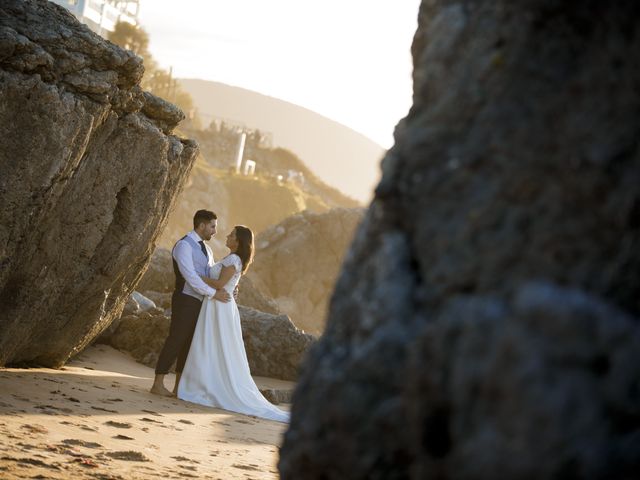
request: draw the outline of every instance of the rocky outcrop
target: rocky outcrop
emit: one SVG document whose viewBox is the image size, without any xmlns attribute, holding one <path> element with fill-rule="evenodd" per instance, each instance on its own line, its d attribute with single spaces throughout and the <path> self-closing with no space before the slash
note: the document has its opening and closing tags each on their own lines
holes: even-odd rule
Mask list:
<svg viewBox="0 0 640 480">
<path fill-rule="evenodd" d="M 307 357 L 293 400 L 292 419 L 282 447 L 279 467 L 282 479 L 336 479 L 409 478 L 472 479 L 635 478 L 640 468 L 640 273 L 640 115 L 640 69 L 636 60 L 640 45 L 640 6 L 634 2 L 557 2 L 548 0 L 455 2 L 423 1 L 412 49 L 414 61 L 414 106 L 396 130 L 396 144 L 383 160 L 383 178 L 351 248 L 332 297 L 326 332 Z"/>
<path fill-rule="evenodd" d="M 260 376 L 271 377 L 287 380 L 296 380 L 298 376 L 298 369 L 307 351 L 315 341 L 314 337 L 299 330 L 286 315 L 272 315 L 249 308 L 240 306 L 239 308 L 241 316 L 243 337 L 252 374 Z"/>
<path fill-rule="evenodd" d="M 258 311 L 278 315 L 281 313 L 279 307 L 273 299 L 262 294 L 253 283 L 250 277 L 243 275 L 239 285 L 237 303 L 243 306 L 249 307 Z"/>
<path fill-rule="evenodd" d="M 318 214 L 306 211 L 292 216 L 262 233 L 256 239 L 256 250 L 255 259 L 246 276 L 264 296 L 273 298 L 281 312 L 288 314 L 297 327 L 318 336 L 324 329 L 327 305 L 348 246 L 351 242 L 356 227 L 363 217 L 363 209 L 333 209 L 325 213 Z"/>
<path fill-rule="evenodd" d="M 129 353 L 137 361 L 150 367 L 155 368 L 160 351 L 169 332 L 170 320 L 160 308 L 144 311 L 130 311 L 114 322 L 96 339 L 97 343 L 107 344 L 121 351 Z"/>
<path fill-rule="evenodd" d="M 244 343 L 252 375 L 276 378 L 286 380 L 295 380 L 303 357 L 315 338 L 298 330 L 285 315 L 276 316 L 240 306 L 240 311 Z M 108 344 L 119 350 L 130 353 L 136 360 L 150 367 L 155 367 L 159 353 L 168 334 L 170 320 L 161 309 L 137 310 L 133 307 L 121 318 L 115 322 L 99 337 L 98 342 Z M 288 401 L 274 393 L 273 399 L 279 401 Z"/>
<path fill-rule="evenodd" d="M 19 363 L 59 366 L 84 347 L 119 314 L 145 268 L 176 197 L 193 164 L 197 149 L 195 142 L 179 139 L 170 133 L 184 115 L 174 107 L 140 90 L 139 84 L 143 71 L 142 59 L 96 36 L 64 9 L 44 0 L 4 0 L 0 5 L 0 172 L 0 331 L 0 364 Z"/>
<path fill-rule="evenodd" d="M 159 247 L 154 251 L 147 268 L 137 286 L 137 290 L 141 292 L 151 291 L 164 293 L 173 291 L 175 286 L 175 275 L 173 269 L 173 263 L 171 250 Z"/>
</svg>

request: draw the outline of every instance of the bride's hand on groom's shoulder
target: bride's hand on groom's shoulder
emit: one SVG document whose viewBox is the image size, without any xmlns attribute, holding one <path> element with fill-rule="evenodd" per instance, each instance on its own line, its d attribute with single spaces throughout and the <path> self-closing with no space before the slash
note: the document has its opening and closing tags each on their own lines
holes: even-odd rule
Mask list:
<svg viewBox="0 0 640 480">
<path fill-rule="evenodd" d="M 229 302 L 231 299 L 231 297 L 227 291 L 223 289 L 218 289 L 215 294 L 212 298 L 215 300 L 225 303 Z"/>
</svg>

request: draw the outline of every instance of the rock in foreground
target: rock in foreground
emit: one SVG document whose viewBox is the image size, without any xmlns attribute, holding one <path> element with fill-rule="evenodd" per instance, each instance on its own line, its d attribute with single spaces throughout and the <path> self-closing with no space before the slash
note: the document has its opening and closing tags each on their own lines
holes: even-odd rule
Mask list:
<svg viewBox="0 0 640 480">
<path fill-rule="evenodd" d="M 640 468 L 640 182 L 640 68 L 636 59 L 640 48 L 640 5 L 636 2 L 559 2 L 548 0 L 455 2 L 436 0 L 423 2 L 412 50 L 414 61 L 414 106 L 396 130 L 396 144 L 383 161 L 383 178 L 347 258 L 332 299 L 326 332 L 310 353 L 294 395 L 291 424 L 281 450 L 280 470 L 282 479 L 577 479 L 635 479 Z"/>
</svg>

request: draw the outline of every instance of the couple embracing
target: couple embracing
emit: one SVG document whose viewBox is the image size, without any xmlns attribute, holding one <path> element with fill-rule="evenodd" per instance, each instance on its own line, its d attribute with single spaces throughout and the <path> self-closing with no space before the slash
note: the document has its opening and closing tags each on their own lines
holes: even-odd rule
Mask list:
<svg viewBox="0 0 640 480">
<path fill-rule="evenodd" d="M 194 229 L 176 243 L 172 252 L 174 272 L 176 277 L 175 289 L 172 298 L 172 307 L 170 331 L 158 359 L 152 393 L 167 396 L 175 395 L 179 398 L 190 402 L 283 422 L 289 422 L 289 413 L 274 406 L 261 394 L 251 376 L 242 336 L 240 317 L 235 297 L 239 280 L 247 270 L 253 258 L 254 238 L 250 229 L 244 226 L 236 226 L 227 237 L 226 244 L 231 253 L 219 262 L 214 262 L 212 249 L 204 242 L 215 236 L 217 225 L 217 216 L 209 210 L 198 210 L 193 219 Z M 176 360 L 176 382 L 173 394 L 164 387 L 164 378 Z"/>
</svg>

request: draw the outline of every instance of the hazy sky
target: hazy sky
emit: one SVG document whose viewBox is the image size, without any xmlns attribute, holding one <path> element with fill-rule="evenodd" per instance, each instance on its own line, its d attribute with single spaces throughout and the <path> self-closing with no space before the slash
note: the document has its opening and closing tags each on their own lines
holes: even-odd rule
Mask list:
<svg viewBox="0 0 640 480">
<path fill-rule="evenodd" d="M 297 104 L 344 124 L 362 133 L 386 148 L 391 146 L 394 125 L 409 111 L 412 93 L 410 45 L 417 26 L 417 14 L 420 0 L 326 0 L 319 2 L 295 0 L 141 0 L 140 22 L 150 36 L 150 51 L 162 67 L 172 66 L 175 77 L 212 80 L 245 88 Z"/>
</svg>

